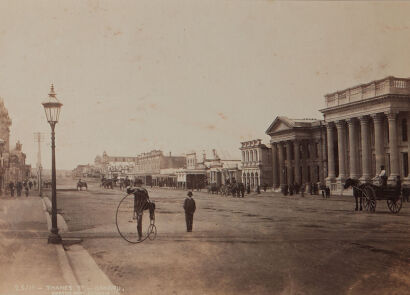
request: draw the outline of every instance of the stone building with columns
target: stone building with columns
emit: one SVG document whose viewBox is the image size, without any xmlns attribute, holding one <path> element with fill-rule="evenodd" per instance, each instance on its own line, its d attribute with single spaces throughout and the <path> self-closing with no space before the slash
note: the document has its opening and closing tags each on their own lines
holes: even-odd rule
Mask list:
<svg viewBox="0 0 410 295">
<path fill-rule="evenodd" d="M 359 179 L 363 182 L 371 181 L 379 172 L 382 165 L 386 168 L 389 183 L 394 183 L 397 176 L 401 176 L 405 184 L 410 184 L 409 171 L 410 127 L 410 79 L 388 77 L 383 79 L 363 84 L 325 95 L 325 108 L 320 110 L 324 116 L 326 127 L 327 138 L 328 172 L 326 182 L 334 189 L 340 189 L 340 185 L 347 177 Z"/>
<path fill-rule="evenodd" d="M 278 116 L 265 132 L 271 137 L 270 141 L 272 149 L 272 172 L 273 188 L 279 188 L 288 184 L 316 183 L 319 182 L 324 183 L 326 172 L 326 129 L 323 121 L 316 119 L 293 119 L 283 116 Z"/>
<path fill-rule="evenodd" d="M 259 186 L 265 186 L 272 187 L 272 162 L 271 158 L 272 154 L 271 148 L 262 143 L 262 139 L 250 140 L 252 141 L 241 142 L 242 162 L 242 181 L 247 187 L 248 185 L 253 189 Z"/>
<path fill-rule="evenodd" d="M 325 95 L 325 107 L 319 111 L 324 115 L 324 120 L 314 119 L 292 119 L 282 116 L 278 116 L 265 132 L 271 137 L 272 155 L 272 172 L 273 186 L 278 187 L 291 183 L 308 183 L 319 182 L 330 187 L 332 191 L 340 191 L 343 183 L 348 178 L 358 179 L 363 182 L 372 182 L 380 171 L 380 166 L 385 166 L 389 183 L 394 184 L 399 175 L 405 185 L 410 185 L 409 163 L 410 141 L 410 79 L 390 77 L 370 82 Z"/>
</svg>

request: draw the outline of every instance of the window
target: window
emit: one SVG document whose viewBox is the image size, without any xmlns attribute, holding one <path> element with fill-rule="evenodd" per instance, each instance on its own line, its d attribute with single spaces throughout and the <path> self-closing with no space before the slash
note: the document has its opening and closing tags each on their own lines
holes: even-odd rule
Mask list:
<svg viewBox="0 0 410 295">
<path fill-rule="evenodd" d="M 309 144 L 307 144 L 307 150 L 306 148 L 307 155 L 307 159 L 310 159 L 310 151 L 311 145 Z"/>
<path fill-rule="evenodd" d="M 407 142 L 408 139 L 407 134 L 407 121 L 406 119 L 402 119 L 401 124 L 402 122 L 402 129 L 401 127 L 402 133 L 402 140 L 403 142 Z"/>
<path fill-rule="evenodd" d="M 287 153 L 286 149 L 288 148 L 284 147 L 283 148 L 283 156 L 284 160 L 287 160 Z"/>
</svg>

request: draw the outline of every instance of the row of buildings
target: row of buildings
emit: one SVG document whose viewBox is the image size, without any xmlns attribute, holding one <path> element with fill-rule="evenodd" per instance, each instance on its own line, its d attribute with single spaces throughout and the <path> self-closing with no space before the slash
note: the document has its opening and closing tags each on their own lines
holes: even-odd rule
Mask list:
<svg viewBox="0 0 410 295">
<path fill-rule="evenodd" d="M 26 155 L 22 151 L 22 145 L 19 141 L 12 149 L 10 146 L 10 128 L 12 124 L 12 121 L 9 116 L 8 111 L 4 104 L 4 100 L 0 99 L 0 190 L 3 191 L 6 187 L 8 183 L 12 182 L 23 181 L 31 176 L 31 166 L 26 164 Z"/>
<path fill-rule="evenodd" d="M 125 157 L 109 157 L 106 153 L 96 159 L 95 164 L 108 177 L 125 175 L 142 178 L 147 185 L 167 185 L 184 188 L 192 188 L 207 183 L 224 184 L 228 179 L 240 181 L 254 188 L 258 186 L 267 186 L 277 189 L 290 184 L 307 184 L 318 183 L 330 187 L 332 191 L 339 191 L 347 178 L 358 179 L 363 182 L 373 181 L 380 170 L 381 166 L 385 166 L 389 183 L 394 183 L 399 175 L 405 184 L 410 185 L 409 165 L 410 137 L 410 79 L 390 77 L 370 82 L 325 95 L 325 107 L 320 110 L 323 115 L 323 119 L 292 119 L 285 116 L 277 116 L 264 132 L 270 137 L 269 143 L 265 144 L 259 139 L 242 142 L 240 148 L 242 155 L 242 160 L 221 160 L 215 151 L 210 159 L 203 155 L 199 161 L 196 153 L 187 154 L 183 157 L 166 156 L 160 151 L 152 151 L 133 158 Z"/>
<path fill-rule="evenodd" d="M 152 186 L 183 188 L 195 189 L 196 188 L 203 188 L 208 184 L 213 183 L 219 186 L 226 184 L 227 181 L 240 181 L 241 177 L 241 160 L 221 159 L 215 150 L 209 159 L 204 152 L 199 160 L 195 152 L 189 153 L 183 156 L 174 156 L 170 154 L 166 155 L 161 150 L 154 150 L 149 152 L 141 154 L 135 157 L 131 157 L 109 156 L 105 151 L 102 155 L 95 158 L 94 165 L 78 165 L 72 174 L 76 177 L 93 177 L 118 178 L 141 179 L 145 185 Z"/>
</svg>

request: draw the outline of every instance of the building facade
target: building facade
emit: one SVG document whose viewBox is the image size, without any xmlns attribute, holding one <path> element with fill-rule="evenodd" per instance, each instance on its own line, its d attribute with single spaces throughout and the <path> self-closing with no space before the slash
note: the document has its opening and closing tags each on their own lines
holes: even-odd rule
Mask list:
<svg viewBox="0 0 410 295">
<path fill-rule="evenodd" d="M 284 116 L 278 116 L 269 127 L 266 132 L 271 138 L 270 142 L 272 149 L 272 171 L 273 187 L 278 188 L 290 184 L 297 184 L 324 183 L 326 166 L 326 157 L 325 153 L 326 149 L 325 127 L 323 121 L 315 119 L 291 119 Z"/>
<path fill-rule="evenodd" d="M 314 119 L 292 119 L 282 116 L 277 117 L 265 132 L 271 137 L 272 157 L 272 172 L 273 186 L 277 187 L 292 183 L 318 183 L 325 184 L 330 187 L 332 191 L 342 191 L 342 185 L 347 178 L 353 178 L 365 182 L 374 182 L 383 165 L 388 175 L 388 182 L 394 184 L 399 175 L 405 185 L 410 185 L 409 163 L 410 141 L 410 79 L 404 78 L 388 77 L 383 79 L 370 82 L 325 95 L 325 108 L 320 110 L 324 116 L 324 120 Z"/>
<path fill-rule="evenodd" d="M 410 79 L 389 77 L 382 79 L 325 95 L 325 108 L 321 110 L 325 119 L 327 138 L 328 168 L 327 183 L 337 190 L 347 177 L 359 179 L 363 182 L 370 182 L 380 171 L 380 167 L 385 165 L 389 183 L 395 183 L 397 176 L 401 176 L 405 184 L 410 184 L 409 172 L 410 128 L 409 124 L 410 118 Z"/>
<path fill-rule="evenodd" d="M 3 190 L 9 182 L 22 181 L 31 177 L 31 166 L 25 163 L 26 159 L 26 155 L 22 150 L 22 144 L 19 142 L 17 142 L 14 148 L 10 150 L 10 129 L 12 122 L 10 118 L 7 110 L 2 99 L 0 99 L 0 189 Z"/>
<path fill-rule="evenodd" d="M 273 183 L 272 166 L 272 149 L 263 144 L 261 139 L 251 140 L 252 141 L 241 142 L 242 162 L 242 182 L 247 186 L 249 185 L 253 189 L 259 186 L 264 186 L 271 187 Z"/>
<path fill-rule="evenodd" d="M 201 189 L 206 187 L 207 181 L 207 170 L 208 168 L 206 164 L 207 162 L 206 158 L 206 154 L 204 153 L 202 158 L 202 162 L 198 162 L 197 155 L 194 151 L 190 153 L 186 154 L 186 168 L 182 168 L 177 170 L 176 175 L 177 173 L 177 187 L 183 189 Z"/>
</svg>

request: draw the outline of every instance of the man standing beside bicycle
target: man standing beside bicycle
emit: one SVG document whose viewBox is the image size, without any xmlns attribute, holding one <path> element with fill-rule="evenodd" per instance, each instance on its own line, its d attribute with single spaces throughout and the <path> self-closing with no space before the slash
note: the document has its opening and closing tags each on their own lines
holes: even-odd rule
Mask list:
<svg viewBox="0 0 410 295">
<path fill-rule="evenodd" d="M 142 183 L 139 181 L 137 181 L 133 184 L 137 187 L 128 187 L 127 189 L 127 193 L 130 194 L 134 194 L 134 214 L 133 218 L 137 220 L 138 241 L 142 241 L 142 218 L 143 212 L 145 208 L 148 204 L 149 196 L 147 190 L 141 187 Z"/>
</svg>

